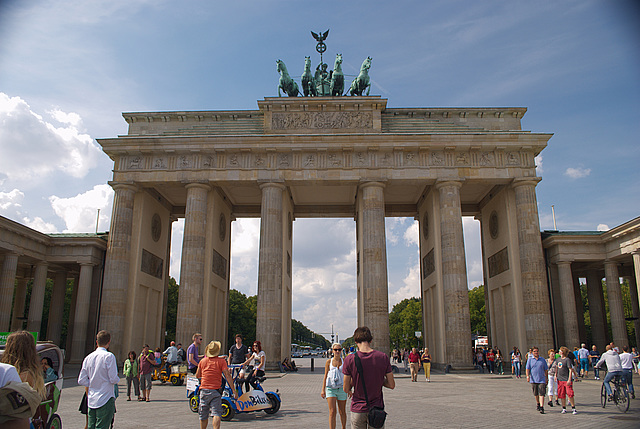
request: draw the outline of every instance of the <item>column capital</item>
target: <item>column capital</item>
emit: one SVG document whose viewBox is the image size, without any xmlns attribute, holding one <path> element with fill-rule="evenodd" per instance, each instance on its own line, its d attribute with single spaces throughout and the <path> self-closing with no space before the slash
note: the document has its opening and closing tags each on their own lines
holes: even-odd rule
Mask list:
<svg viewBox="0 0 640 429">
<path fill-rule="evenodd" d="M 132 182 L 125 182 L 109 181 L 108 184 L 115 190 L 113 191 L 123 190 L 123 191 L 127 190 L 132 192 L 136 192 L 140 189 L 137 185 Z"/>
<path fill-rule="evenodd" d="M 209 191 L 212 189 L 210 185 L 206 183 L 202 182 L 190 182 L 185 184 L 185 189 L 198 188 L 203 189 Z"/>
<path fill-rule="evenodd" d="M 361 189 L 369 187 L 374 187 L 385 188 L 386 184 L 384 182 L 380 181 L 370 180 L 372 181 L 367 180 L 363 180 L 358 185 L 360 189 Z"/>
<path fill-rule="evenodd" d="M 570 264 L 574 261 L 570 260 L 563 259 L 561 260 L 555 261 L 555 264 L 559 266 L 562 265 L 572 265 Z"/>
<path fill-rule="evenodd" d="M 617 267 L 619 265 L 616 261 L 609 259 L 607 259 L 604 261 L 604 265 L 607 266 L 612 266 L 612 265 Z"/>
<path fill-rule="evenodd" d="M 523 185 L 527 185 L 535 187 L 542 179 L 541 177 L 522 177 L 518 178 L 515 178 L 512 183 L 512 187 L 515 188 Z"/>
<path fill-rule="evenodd" d="M 285 191 L 286 187 L 283 182 L 266 181 L 265 182 L 259 183 L 259 187 L 261 190 L 267 188 L 273 187 Z"/>
<path fill-rule="evenodd" d="M 444 187 L 449 186 L 454 186 L 459 189 L 463 184 L 464 180 L 462 179 L 438 179 L 435 185 L 435 189 L 439 190 Z"/>
</svg>

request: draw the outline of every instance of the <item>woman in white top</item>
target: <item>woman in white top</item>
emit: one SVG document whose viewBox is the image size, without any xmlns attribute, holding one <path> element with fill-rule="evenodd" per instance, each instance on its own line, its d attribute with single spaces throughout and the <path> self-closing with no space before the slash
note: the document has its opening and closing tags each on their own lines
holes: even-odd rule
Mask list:
<svg viewBox="0 0 640 429">
<path fill-rule="evenodd" d="M 325 367 L 325 371 L 322 386 L 321 397 L 326 399 L 328 403 L 330 414 L 329 418 L 330 428 L 336 429 L 336 403 L 340 416 L 342 425 L 342 429 L 345 429 L 347 420 L 346 411 L 347 394 L 343 391 L 344 376 L 342 372 L 343 361 L 341 357 L 342 348 L 339 343 L 332 344 L 333 358 L 327 360 Z"/>
<path fill-rule="evenodd" d="M 245 382 L 245 392 L 249 391 L 251 385 L 255 389 L 257 388 L 256 379 L 260 377 L 264 376 L 265 372 L 264 372 L 266 360 L 266 354 L 262 349 L 260 341 L 256 340 L 253 345 L 253 354 L 245 361 L 243 365 L 247 365 L 254 359 L 253 370 L 249 374 Z"/>
</svg>

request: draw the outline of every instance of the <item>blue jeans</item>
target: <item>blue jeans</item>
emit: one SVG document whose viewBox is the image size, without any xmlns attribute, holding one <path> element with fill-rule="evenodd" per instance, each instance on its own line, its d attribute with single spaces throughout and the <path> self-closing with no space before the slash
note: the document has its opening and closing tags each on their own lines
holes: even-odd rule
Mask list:
<svg viewBox="0 0 640 429">
<path fill-rule="evenodd" d="M 593 370 L 594 370 L 594 374 L 596 378 L 599 378 L 599 375 L 600 369 L 594 366 L 598 362 L 596 361 L 597 362 L 592 362 Z"/>
<path fill-rule="evenodd" d="M 633 380 L 633 370 L 631 369 L 623 369 L 623 371 L 622 372 L 629 391 L 630 393 L 634 393 Z"/>
<path fill-rule="evenodd" d="M 588 359 L 586 358 L 581 358 L 580 361 L 580 370 L 586 372 L 584 373 L 588 372 Z"/>
<path fill-rule="evenodd" d="M 612 395 L 612 390 L 610 385 L 610 381 L 617 375 L 623 376 L 621 375 L 624 374 L 620 371 L 609 371 L 611 372 L 607 372 L 607 374 L 604 379 L 603 383 L 605 386 L 606 391 L 608 395 Z"/>
<path fill-rule="evenodd" d="M 516 361 L 514 362 L 513 362 L 515 370 L 515 375 L 519 377 L 520 375 L 521 377 L 521 362 L 517 361 Z"/>
</svg>

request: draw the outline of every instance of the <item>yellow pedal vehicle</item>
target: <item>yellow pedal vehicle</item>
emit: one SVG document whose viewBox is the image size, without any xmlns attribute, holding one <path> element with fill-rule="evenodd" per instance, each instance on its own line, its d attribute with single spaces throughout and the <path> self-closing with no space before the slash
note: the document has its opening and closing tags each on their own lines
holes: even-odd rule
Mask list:
<svg viewBox="0 0 640 429">
<path fill-rule="evenodd" d="M 157 367 L 154 367 L 152 374 L 152 380 L 156 381 L 157 380 L 164 384 L 167 382 L 171 382 L 173 386 L 178 386 L 182 385 L 187 374 L 187 365 L 185 364 L 169 365 L 169 371 L 167 371 L 166 359 L 163 355 L 161 365 Z"/>
</svg>

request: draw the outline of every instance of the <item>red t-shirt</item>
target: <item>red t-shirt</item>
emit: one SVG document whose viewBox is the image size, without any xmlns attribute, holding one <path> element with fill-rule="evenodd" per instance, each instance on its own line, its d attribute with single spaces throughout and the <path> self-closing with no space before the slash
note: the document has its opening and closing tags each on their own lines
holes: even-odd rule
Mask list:
<svg viewBox="0 0 640 429">
<path fill-rule="evenodd" d="M 389 357 L 383 352 L 375 350 L 369 353 L 357 352 L 362 364 L 364 377 L 366 381 L 367 392 L 370 404 L 373 406 L 384 407 L 382 388 L 387 374 L 392 372 Z M 345 375 L 351 376 L 351 383 L 354 389 L 351 405 L 351 412 L 364 413 L 368 411 L 361 380 L 355 362 L 354 355 L 350 354 L 344 360 L 342 371 Z"/>
<path fill-rule="evenodd" d="M 213 358 L 205 357 L 199 362 L 198 366 L 200 370 L 201 380 L 200 389 L 219 389 L 222 384 L 222 372 L 228 368 L 226 359 L 219 357 Z"/>
<path fill-rule="evenodd" d="M 412 363 L 417 363 L 420 361 L 420 357 L 418 353 L 414 353 L 412 351 L 409 355 L 409 361 Z"/>
</svg>

